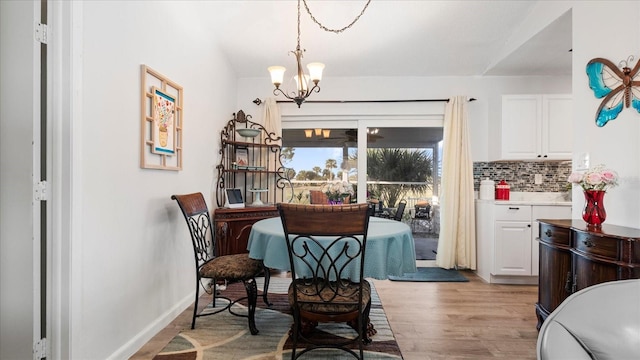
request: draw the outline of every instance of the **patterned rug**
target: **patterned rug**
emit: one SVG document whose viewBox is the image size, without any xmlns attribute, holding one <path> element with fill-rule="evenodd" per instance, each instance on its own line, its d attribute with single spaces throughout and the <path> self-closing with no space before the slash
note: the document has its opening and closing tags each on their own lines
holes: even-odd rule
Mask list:
<svg viewBox="0 0 640 360">
<path fill-rule="evenodd" d="M 196 328 L 192 330 L 188 328 L 181 331 L 154 359 L 159 360 L 197 360 L 201 359 L 266 360 L 289 359 L 291 352 L 291 341 L 288 335 L 292 320 L 286 293 L 290 279 L 273 277 L 269 287 L 269 300 L 274 305 L 268 309 L 260 296 L 258 300 L 258 307 L 255 318 L 259 334 L 254 336 L 248 331 L 247 319 L 231 315 L 227 311 L 211 316 L 197 318 Z M 403 359 L 400 351 L 372 282 L 372 289 L 372 307 L 370 315 L 371 321 L 377 332 L 372 338 L 373 342 L 365 347 L 365 359 Z M 313 335 L 328 338 L 338 335 L 347 337 L 356 335 L 352 329 L 341 324 L 320 324 Z M 353 356 L 338 350 L 315 350 L 304 355 L 303 359 L 353 359 Z M 245 292 L 242 284 L 231 284 L 222 294 L 233 298 L 242 296 Z M 242 312 L 247 308 L 243 305 L 236 305 L 236 312 Z M 262 289 L 262 279 L 258 279 L 258 289 Z"/>
</svg>

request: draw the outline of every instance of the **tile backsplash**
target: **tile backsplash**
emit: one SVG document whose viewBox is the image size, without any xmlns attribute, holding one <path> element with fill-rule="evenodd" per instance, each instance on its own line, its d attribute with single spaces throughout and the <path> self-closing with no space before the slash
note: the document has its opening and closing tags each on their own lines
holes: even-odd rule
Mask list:
<svg viewBox="0 0 640 360">
<path fill-rule="evenodd" d="M 473 162 L 474 189 L 479 190 L 480 182 L 482 179 L 489 178 L 497 183 L 501 180 L 505 180 L 510 186 L 510 190 L 514 192 L 561 192 L 566 190 L 567 183 L 567 179 L 572 170 L 572 165 L 571 161 L 538 162 L 528 161 L 502 161 L 498 162 Z M 542 184 L 535 184 L 535 175 L 539 173 L 542 177 Z"/>
</svg>

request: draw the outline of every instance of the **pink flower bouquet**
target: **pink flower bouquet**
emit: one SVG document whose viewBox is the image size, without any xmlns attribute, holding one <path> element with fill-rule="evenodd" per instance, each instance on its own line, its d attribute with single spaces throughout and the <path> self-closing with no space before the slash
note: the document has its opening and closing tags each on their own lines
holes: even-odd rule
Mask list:
<svg viewBox="0 0 640 360">
<path fill-rule="evenodd" d="M 568 182 L 579 185 L 585 190 L 597 190 L 606 191 L 607 189 L 618 185 L 618 176 L 616 172 L 607 168 L 603 165 L 598 165 L 583 173 L 575 172 L 571 173 L 568 179 Z"/>
</svg>

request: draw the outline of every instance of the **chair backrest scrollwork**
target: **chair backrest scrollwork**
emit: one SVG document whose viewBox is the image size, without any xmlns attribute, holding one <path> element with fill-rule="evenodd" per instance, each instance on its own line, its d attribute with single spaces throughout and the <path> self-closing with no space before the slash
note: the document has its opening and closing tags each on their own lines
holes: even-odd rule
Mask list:
<svg viewBox="0 0 640 360">
<path fill-rule="evenodd" d="M 364 279 L 364 262 L 367 230 L 369 222 L 368 204 L 344 205 L 313 205 L 287 204 L 283 203 L 278 206 L 283 225 L 293 279 L 298 281 L 293 281 L 295 292 L 300 284 L 315 284 L 314 295 L 329 303 L 337 297 L 346 297 L 354 295 L 343 292 L 347 287 L 342 286 L 351 283 L 362 283 Z M 306 287 L 305 287 L 305 291 L 313 291 Z"/>
<path fill-rule="evenodd" d="M 215 252 L 215 242 L 212 233 L 212 223 L 208 209 L 202 193 L 193 193 L 182 195 L 172 195 L 171 199 L 176 200 L 183 214 L 189 229 L 192 241 L 196 266 L 200 267 L 203 264 L 212 259 Z"/>
</svg>

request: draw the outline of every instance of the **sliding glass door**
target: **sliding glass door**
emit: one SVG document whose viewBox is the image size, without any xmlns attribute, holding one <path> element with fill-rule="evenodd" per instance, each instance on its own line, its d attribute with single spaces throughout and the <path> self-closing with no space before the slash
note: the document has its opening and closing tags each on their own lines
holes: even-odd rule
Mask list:
<svg viewBox="0 0 640 360">
<path fill-rule="evenodd" d="M 356 155 L 358 151 L 356 129 L 352 128 L 325 128 L 283 129 L 283 165 L 289 169 L 289 174 L 292 180 L 294 192 L 294 201 L 301 203 L 309 203 L 311 199 L 309 191 L 321 189 L 324 185 L 330 182 L 344 181 L 352 184 L 355 192 L 358 182 L 358 169 Z M 353 194 L 349 201 L 358 202 L 357 193 Z"/>
<path fill-rule="evenodd" d="M 367 190 L 370 198 L 374 198 L 383 203 L 385 207 L 395 208 L 401 200 L 407 201 L 410 207 L 420 200 L 432 201 L 433 196 L 437 193 L 439 182 L 438 164 L 440 155 L 437 147 L 442 140 L 442 128 L 406 127 L 368 127 L 367 132 L 367 147 L 366 151 L 367 163 Z"/>
<path fill-rule="evenodd" d="M 351 182 L 356 190 L 356 194 L 351 199 L 355 202 L 365 202 L 374 197 L 379 198 L 386 207 L 394 208 L 401 199 L 408 201 L 408 210 L 416 202 L 426 199 L 430 202 L 436 202 L 439 189 L 441 162 L 442 118 L 428 119 L 394 119 L 378 116 L 356 120 L 310 121 L 283 121 L 283 142 L 284 166 L 291 169 L 290 173 L 294 187 L 294 202 L 309 203 L 309 190 L 317 190 L 328 182 L 339 180 Z"/>
</svg>

